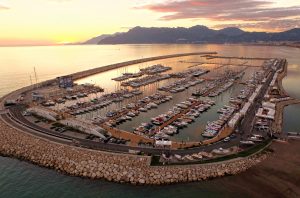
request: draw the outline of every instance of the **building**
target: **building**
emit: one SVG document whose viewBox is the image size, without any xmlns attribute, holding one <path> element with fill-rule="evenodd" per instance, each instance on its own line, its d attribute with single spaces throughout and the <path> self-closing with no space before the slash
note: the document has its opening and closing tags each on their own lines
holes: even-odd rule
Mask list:
<svg viewBox="0 0 300 198">
<path fill-rule="evenodd" d="M 264 107 L 260 108 L 259 108 L 257 113 L 256 116 L 257 117 L 266 119 L 273 120 L 275 119 L 275 110 L 270 108 Z"/>
<path fill-rule="evenodd" d="M 72 76 L 62 76 L 57 78 L 58 84 L 60 88 L 69 88 L 73 87 L 74 84 Z"/>
</svg>

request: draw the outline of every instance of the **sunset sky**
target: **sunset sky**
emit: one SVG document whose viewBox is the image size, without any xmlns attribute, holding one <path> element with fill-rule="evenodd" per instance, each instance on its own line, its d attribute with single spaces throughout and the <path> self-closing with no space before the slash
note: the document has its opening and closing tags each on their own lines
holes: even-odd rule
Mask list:
<svg viewBox="0 0 300 198">
<path fill-rule="evenodd" d="M 187 0 L 78 0 L 0 0 L 0 24 L 1 28 L 0 37 L 0 45 L 49 45 L 83 41 L 98 35 L 119 32 L 123 32 L 135 26 L 154 27 L 189 27 L 195 25 L 204 25 L 216 29 L 231 26 L 239 27 L 245 30 L 254 31 L 281 31 L 293 28 L 300 27 L 300 0 Z"/>
</svg>

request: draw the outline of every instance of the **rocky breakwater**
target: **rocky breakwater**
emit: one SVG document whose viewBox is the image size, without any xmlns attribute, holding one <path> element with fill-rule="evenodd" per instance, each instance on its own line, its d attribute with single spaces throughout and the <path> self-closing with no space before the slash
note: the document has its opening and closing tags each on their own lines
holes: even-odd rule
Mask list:
<svg viewBox="0 0 300 198">
<path fill-rule="evenodd" d="M 211 178 L 236 174 L 246 170 L 266 158 L 265 154 L 255 155 L 247 158 L 237 159 L 220 163 L 192 165 L 170 166 L 150 166 L 150 157 L 114 153 L 91 150 L 56 143 L 24 133 L 13 128 L 0 121 L 0 154 L 4 156 L 9 156 L 30 161 L 41 166 L 51 168 L 72 175 L 86 177 L 94 179 L 98 179 L 103 178 L 109 181 L 120 182 L 125 182 L 133 184 L 147 184 L 156 185 L 205 180 Z"/>
</svg>

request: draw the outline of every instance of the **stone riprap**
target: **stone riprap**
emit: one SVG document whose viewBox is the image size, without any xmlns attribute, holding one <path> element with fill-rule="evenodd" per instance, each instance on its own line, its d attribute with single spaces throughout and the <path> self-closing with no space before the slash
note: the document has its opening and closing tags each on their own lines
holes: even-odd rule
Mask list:
<svg viewBox="0 0 300 198">
<path fill-rule="evenodd" d="M 266 158 L 266 154 L 257 154 L 250 157 L 243 158 L 239 158 L 232 160 L 209 164 L 186 165 L 168 166 L 150 166 L 150 157 L 106 152 L 92 150 L 66 145 L 60 144 L 36 137 L 26 133 L 16 130 L 0 120 L 0 154 L 4 156 L 9 156 L 26 160 L 41 166 L 51 168 L 70 175 L 86 177 L 94 179 L 98 179 L 102 178 L 111 181 L 123 183 L 124 182 L 134 184 L 146 185 L 147 184 L 156 185 L 186 182 L 199 181 L 226 175 L 233 175 L 246 170 Z"/>
</svg>

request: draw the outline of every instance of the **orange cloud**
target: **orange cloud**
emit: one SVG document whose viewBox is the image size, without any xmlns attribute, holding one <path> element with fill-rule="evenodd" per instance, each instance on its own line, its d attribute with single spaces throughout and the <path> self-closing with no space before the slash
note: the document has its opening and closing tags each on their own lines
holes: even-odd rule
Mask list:
<svg viewBox="0 0 300 198">
<path fill-rule="evenodd" d="M 212 21 L 215 23 L 234 22 L 238 21 L 242 23 L 240 24 L 247 22 L 252 24 L 254 23 L 269 24 L 274 20 L 283 20 L 289 24 L 289 27 L 285 26 L 286 29 L 295 28 L 291 22 L 299 23 L 300 11 L 300 2 L 298 6 L 282 7 L 276 7 L 274 3 L 268 0 L 225 0 L 184 0 L 182 1 L 171 1 L 163 3 L 150 4 L 145 6 L 140 7 L 140 9 L 147 9 L 155 12 L 162 13 L 166 14 L 159 19 L 166 21 L 170 21 L 180 19 L 204 19 Z M 285 25 L 279 21 L 275 24 L 277 24 L 282 27 Z M 288 18 L 293 18 L 293 20 L 288 20 Z M 283 29 L 279 27 L 278 27 L 278 29 Z"/>
</svg>

